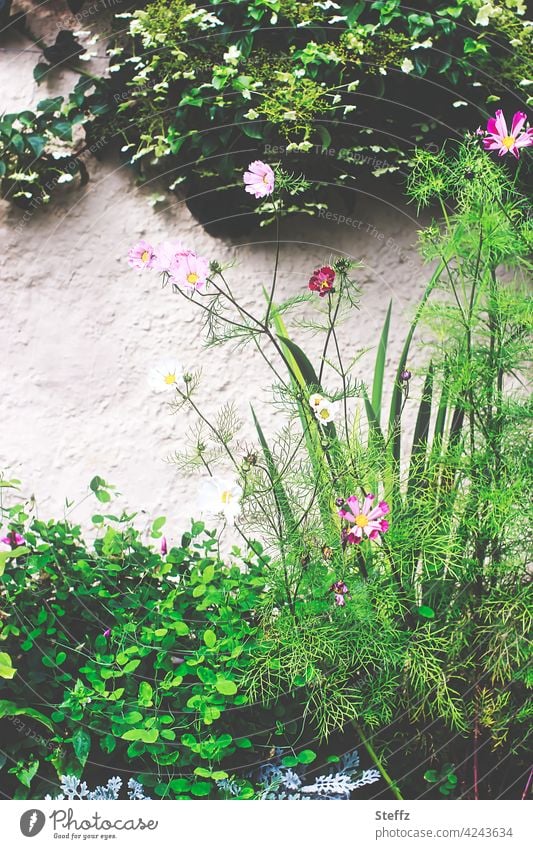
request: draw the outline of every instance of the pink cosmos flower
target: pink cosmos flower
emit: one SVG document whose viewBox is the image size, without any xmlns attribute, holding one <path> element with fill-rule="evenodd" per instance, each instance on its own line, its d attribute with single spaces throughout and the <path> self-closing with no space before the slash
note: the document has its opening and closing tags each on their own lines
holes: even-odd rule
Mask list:
<svg viewBox="0 0 533 849">
<path fill-rule="evenodd" d="M 308 283 L 308 288 L 312 291 L 318 292 L 319 296 L 323 297 L 332 292 L 335 278 L 335 270 L 329 266 L 324 266 L 315 270 Z"/>
<path fill-rule="evenodd" d="M 209 264 L 207 260 L 190 251 L 184 251 L 175 255 L 170 267 L 169 271 L 171 282 L 186 288 L 199 289 L 205 285 L 209 271 Z"/>
<path fill-rule="evenodd" d="M 151 267 L 160 272 L 169 272 L 172 264 L 178 254 L 186 252 L 184 248 L 178 240 L 166 240 L 158 244 L 155 249 Z"/>
<path fill-rule="evenodd" d="M 257 199 L 265 197 L 273 193 L 275 182 L 275 177 L 274 172 L 269 165 L 259 160 L 255 160 L 248 166 L 248 170 L 244 172 L 243 178 L 245 186 L 245 190 L 251 194 Z"/>
<path fill-rule="evenodd" d="M 522 130 L 527 118 L 526 114 L 522 112 L 516 112 L 513 117 L 511 129 L 509 133 L 507 126 L 502 110 L 497 110 L 494 118 L 489 119 L 487 125 L 487 134 L 483 140 L 483 144 L 486 150 L 497 150 L 499 156 L 503 156 L 509 152 L 518 159 L 519 157 L 519 149 L 533 145 L 533 128 Z"/>
<path fill-rule="evenodd" d="M 348 497 L 346 501 L 347 507 L 339 510 L 337 514 L 348 522 L 350 526 L 344 536 L 346 543 L 359 544 L 363 539 L 363 535 L 381 545 L 381 534 L 386 532 L 389 527 L 389 522 L 381 517 L 389 513 L 389 507 L 386 501 L 380 501 L 376 507 L 372 507 L 375 500 L 375 494 L 367 494 L 361 506 L 359 499 L 355 496 Z"/>
<path fill-rule="evenodd" d="M 18 533 L 14 531 L 10 531 L 7 536 L 0 539 L 0 542 L 6 545 L 9 545 L 13 548 L 27 544 L 24 537 Z"/>
<path fill-rule="evenodd" d="M 145 240 L 141 240 L 128 251 L 128 263 L 133 268 L 139 269 L 152 268 L 154 257 L 155 256 L 153 247 Z"/>
<path fill-rule="evenodd" d="M 103 632 L 103 636 L 107 639 L 109 639 L 111 635 L 111 630 L 110 628 L 106 628 Z"/>
</svg>

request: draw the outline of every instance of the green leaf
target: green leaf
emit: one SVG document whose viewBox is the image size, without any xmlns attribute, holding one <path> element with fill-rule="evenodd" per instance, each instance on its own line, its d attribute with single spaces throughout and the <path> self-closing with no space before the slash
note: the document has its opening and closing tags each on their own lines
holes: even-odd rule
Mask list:
<svg viewBox="0 0 533 849">
<path fill-rule="evenodd" d="M 125 723 L 132 725 L 142 721 L 143 715 L 138 711 L 132 710 L 125 714 L 123 718 Z"/>
<path fill-rule="evenodd" d="M 91 740 L 90 736 L 86 730 L 79 727 L 72 737 L 73 746 L 76 756 L 83 768 L 84 767 L 88 758 L 91 746 Z"/>
<path fill-rule="evenodd" d="M 205 782 L 197 782 L 191 786 L 190 792 L 197 797 L 204 797 L 208 796 L 211 792 L 213 786 L 211 783 L 203 781 Z"/>
<path fill-rule="evenodd" d="M 309 749 L 301 751 L 298 755 L 298 762 L 301 764 L 309 764 L 314 762 L 317 756 L 315 752 Z"/>
<path fill-rule="evenodd" d="M 392 300 L 391 298 L 387 312 L 380 339 L 377 350 L 372 389 L 371 401 L 373 411 L 378 423 L 381 421 L 381 409 L 383 389 L 385 365 L 392 306 Z"/>
<path fill-rule="evenodd" d="M 12 665 L 12 661 L 10 655 L 4 652 L 0 652 L 0 678 L 8 679 L 12 679 L 16 673 L 16 669 Z"/>
<path fill-rule="evenodd" d="M 45 147 L 46 142 L 44 136 L 34 135 L 29 135 L 25 137 L 28 144 L 31 148 L 36 157 L 39 157 L 43 151 Z"/>
<path fill-rule="evenodd" d="M 33 72 L 33 76 L 38 84 L 44 79 L 49 70 L 50 70 L 51 66 L 45 63 L 40 62 L 34 67 Z"/>
<path fill-rule="evenodd" d="M 438 781 L 439 780 L 439 776 L 437 771 L 433 769 L 431 770 L 427 770 L 424 774 L 424 778 L 427 782 L 434 783 Z"/>
<path fill-rule="evenodd" d="M 415 492 L 418 486 L 423 479 L 428 442 L 431 413 L 433 388 L 433 365 L 430 363 L 424 385 L 423 391 L 416 422 L 410 461 L 409 478 L 407 491 L 408 497 Z"/>
<path fill-rule="evenodd" d="M 131 729 L 127 731 L 121 736 L 123 740 L 139 741 L 148 744 L 153 744 L 159 739 L 159 730 L 155 729 L 135 728 L 137 729 Z"/>
<path fill-rule="evenodd" d="M 298 367 L 298 372 L 301 377 L 300 383 L 301 387 L 307 390 L 312 387 L 318 391 L 322 391 L 319 380 L 314 368 L 307 356 L 298 345 L 289 338 L 278 334 L 278 338 L 282 344 L 291 354 Z"/>
<path fill-rule="evenodd" d="M 274 496 L 280 512 L 284 519 L 287 529 L 287 534 L 290 539 L 294 538 L 297 526 L 295 518 L 280 475 L 262 429 L 252 406 L 251 408 L 252 416 L 256 428 L 270 478 Z"/>
<path fill-rule="evenodd" d="M 0 700 L 0 719 L 6 716 L 13 716 L 24 715 L 32 718 L 44 725 L 51 731 L 53 731 L 54 727 L 50 719 L 49 719 L 38 711 L 32 708 L 23 708 L 19 707 L 13 702 L 6 700 Z"/>
<path fill-rule="evenodd" d="M 59 139 L 66 141 L 72 141 L 72 125 L 70 121 L 64 120 L 58 120 L 53 122 L 50 126 L 51 132 L 55 134 Z"/>
<path fill-rule="evenodd" d="M 166 521 L 166 517 L 157 517 L 152 524 L 152 530 L 151 534 L 152 538 L 160 538 L 161 536 L 160 532 L 161 528 L 165 525 Z"/>
<path fill-rule="evenodd" d="M 213 648 L 216 645 L 217 639 L 215 632 L 211 630 L 205 630 L 203 637 L 205 645 L 209 648 Z"/>
<path fill-rule="evenodd" d="M 142 681 L 139 686 L 138 695 L 139 704 L 145 707 L 151 707 L 153 704 L 153 689 L 151 685 L 146 681 Z"/>
<path fill-rule="evenodd" d="M 377 416 L 372 404 L 369 399 L 366 388 L 363 385 L 362 392 L 370 430 L 370 438 L 373 438 L 376 444 L 383 450 L 385 449 L 385 440 L 381 428 L 378 416 Z"/>
<path fill-rule="evenodd" d="M 0 577 L 4 574 L 5 568 L 8 560 L 21 556 L 30 552 L 32 550 L 27 547 L 23 546 L 19 546 L 9 551 L 0 551 Z"/>
<path fill-rule="evenodd" d="M 418 305 L 417 311 L 409 329 L 398 364 L 395 382 L 391 399 L 389 418 L 389 436 L 391 440 L 393 465 L 396 479 L 398 477 L 401 448 L 400 421 L 403 393 L 402 388 L 401 373 L 406 369 L 407 359 L 414 334 L 424 308 L 440 277 L 446 266 L 445 262 L 441 261 L 431 278 Z"/>
<path fill-rule="evenodd" d="M 215 686 L 217 690 L 220 694 L 230 696 L 236 694 L 238 690 L 238 688 L 234 681 L 222 678 L 217 680 Z"/>
<path fill-rule="evenodd" d="M 264 130 L 263 126 L 264 122 L 259 123 L 256 121 L 250 121 L 246 119 L 243 119 L 241 125 L 240 123 L 240 128 L 244 135 L 250 138 L 264 140 Z"/>
<path fill-rule="evenodd" d="M 417 611 L 418 615 L 425 619 L 435 619 L 435 611 L 428 606 L 423 605 L 418 607 L 417 606 Z"/>
<path fill-rule="evenodd" d="M 299 763 L 298 757 L 291 755 L 286 755 L 281 760 L 281 765 L 288 767 L 293 767 L 298 765 Z"/>
<path fill-rule="evenodd" d="M 206 584 L 211 582 L 215 575 L 215 565 L 208 565 L 204 570 L 202 574 L 202 582 Z"/>
<path fill-rule="evenodd" d="M 185 793 L 189 791 L 191 786 L 190 780 L 183 778 L 177 778 L 171 780 L 170 785 L 171 790 L 177 793 Z"/>
<path fill-rule="evenodd" d="M 191 531 L 191 535 L 194 537 L 201 535 L 205 529 L 205 523 L 201 521 L 197 521 L 192 524 Z"/>
</svg>

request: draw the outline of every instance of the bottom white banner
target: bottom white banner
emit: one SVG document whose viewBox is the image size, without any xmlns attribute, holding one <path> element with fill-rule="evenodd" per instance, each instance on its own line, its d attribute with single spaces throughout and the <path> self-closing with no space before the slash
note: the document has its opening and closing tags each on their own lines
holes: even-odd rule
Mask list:
<svg viewBox="0 0 533 849">
<path fill-rule="evenodd" d="M 30 802 L 8 801 L 0 803 L 1 824 L 0 845 L 6 849 L 30 846 L 39 849 L 71 844 L 129 848 L 153 845 L 161 849 L 182 846 L 201 849 L 285 849 L 293 842 L 308 849 L 324 849 L 335 842 L 349 849 L 400 847 L 419 849 L 456 846 L 460 849 L 486 846 L 519 849 L 528 849 L 533 843 L 526 818 L 531 809 L 523 801 L 473 802 L 446 800 L 393 803 L 368 801 L 330 802 L 329 806 L 316 802 L 258 802 L 134 801 Z"/>
</svg>

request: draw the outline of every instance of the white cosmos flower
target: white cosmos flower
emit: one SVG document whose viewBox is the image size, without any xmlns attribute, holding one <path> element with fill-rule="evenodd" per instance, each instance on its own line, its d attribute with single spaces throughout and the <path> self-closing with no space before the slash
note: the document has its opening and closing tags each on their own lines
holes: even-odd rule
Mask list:
<svg viewBox="0 0 533 849">
<path fill-rule="evenodd" d="M 233 524 L 240 513 L 240 503 L 243 493 L 242 488 L 235 479 L 223 477 L 209 477 L 202 481 L 199 488 L 199 506 L 202 512 L 206 514 L 224 518 L 229 524 Z"/>
<path fill-rule="evenodd" d="M 170 358 L 162 361 L 151 370 L 149 376 L 148 381 L 151 388 L 155 391 L 160 392 L 179 389 L 183 391 L 185 388 L 185 383 L 183 375 L 183 370 L 180 363 L 175 359 Z"/>
<path fill-rule="evenodd" d="M 327 399 L 323 399 L 322 401 L 315 410 L 315 415 L 318 421 L 319 421 L 323 424 L 327 424 L 334 421 L 338 411 L 338 402 L 333 402 Z"/>
<path fill-rule="evenodd" d="M 313 393 L 309 398 L 309 403 L 314 412 L 318 409 L 321 404 L 326 400 L 322 395 L 318 393 Z"/>
<path fill-rule="evenodd" d="M 414 64 L 409 58 L 405 58 L 400 66 L 402 71 L 405 73 L 409 73 L 414 70 Z"/>
</svg>

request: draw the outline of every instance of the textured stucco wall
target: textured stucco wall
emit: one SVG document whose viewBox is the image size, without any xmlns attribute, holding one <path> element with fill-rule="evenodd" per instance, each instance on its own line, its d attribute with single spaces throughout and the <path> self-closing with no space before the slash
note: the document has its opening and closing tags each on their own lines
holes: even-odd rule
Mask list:
<svg viewBox="0 0 533 849">
<path fill-rule="evenodd" d="M 237 263 L 231 273 L 234 287 L 250 307 L 261 301 L 261 285 L 268 281 L 273 261 L 272 232 L 257 231 L 255 238 L 237 245 L 211 239 L 197 226 L 184 205 L 174 198 L 154 209 L 149 204 L 150 192 L 136 187 L 131 174 L 112 163 L 99 164 L 93 159 L 90 164 L 91 180 L 85 188 L 71 192 L 45 212 L 27 216 L 1 201 L 2 281 L 0 289 L 0 383 L 3 403 L 0 430 L 0 470 L 22 480 L 25 493 L 35 493 L 41 516 L 62 515 L 66 498 L 79 501 L 94 473 L 115 484 L 122 495 L 119 504 L 147 512 L 145 518 L 166 514 L 173 532 L 194 513 L 195 487 L 164 459 L 178 447 L 190 420 L 184 413 L 172 417 L 161 396 L 152 394 L 146 383 L 147 371 L 162 356 L 176 351 L 185 367 L 202 366 L 206 412 L 212 412 L 225 400 L 235 400 L 247 422 L 242 439 L 253 440 L 248 410 L 250 400 L 259 409 L 266 431 L 275 426 L 274 409 L 267 404 L 269 380 L 263 362 L 250 349 L 245 358 L 227 348 L 203 351 L 199 312 L 158 285 L 157 278 L 131 271 L 124 260 L 129 245 L 141 236 L 156 240 L 173 235 L 206 257 Z M 359 196 L 355 215 L 361 224 L 354 227 L 331 220 L 293 220 L 283 223 L 278 295 L 290 296 L 304 288 L 311 270 L 339 252 L 366 263 L 358 277 L 362 288 L 361 311 L 340 330 L 342 345 L 353 355 L 359 348 L 375 348 L 390 297 L 394 300 L 388 373 L 391 378 L 408 323 L 427 276 L 416 254 L 416 212 L 397 197 L 379 197 L 380 185 L 376 182 L 376 196 Z M 28 43 L 13 38 L 10 51 L 0 51 L 0 93 L 2 111 L 14 111 L 67 88 L 75 78 L 66 73 L 38 90 L 31 74 L 37 55 L 16 52 Z M 99 508 L 93 498 L 70 514 L 82 523 Z M 374 353 L 372 349 L 357 368 L 357 377 L 371 381 Z"/>
</svg>

